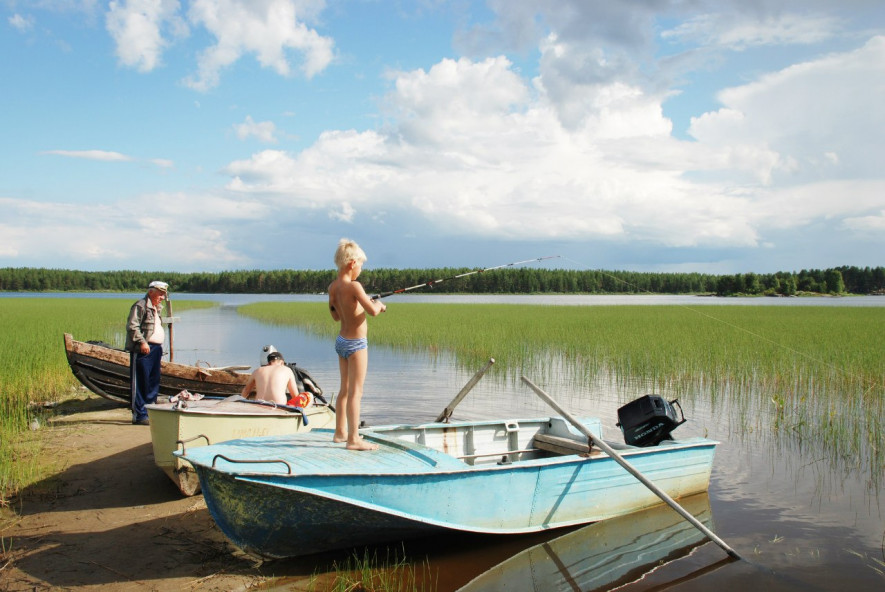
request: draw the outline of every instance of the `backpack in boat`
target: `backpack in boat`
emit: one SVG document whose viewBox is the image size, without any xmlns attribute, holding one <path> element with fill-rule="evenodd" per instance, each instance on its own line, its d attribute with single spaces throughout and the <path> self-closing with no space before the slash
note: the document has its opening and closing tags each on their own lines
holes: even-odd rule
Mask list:
<svg viewBox="0 0 885 592">
<path fill-rule="evenodd" d="M 299 392 L 307 392 L 324 403 L 328 404 L 326 400 L 323 396 L 323 391 L 314 378 L 304 369 L 294 363 L 285 363 L 294 373 Z"/>
</svg>

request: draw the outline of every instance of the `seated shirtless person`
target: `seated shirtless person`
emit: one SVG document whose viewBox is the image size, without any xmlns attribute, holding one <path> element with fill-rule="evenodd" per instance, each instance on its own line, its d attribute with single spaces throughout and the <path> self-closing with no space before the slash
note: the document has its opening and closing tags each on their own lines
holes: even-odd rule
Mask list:
<svg viewBox="0 0 885 592">
<path fill-rule="evenodd" d="M 278 352 L 273 352 L 267 355 L 268 364 L 256 369 L 243 389 L 242 396 L 248 399 L 254 390 L 256 399 L 270 401 L 282 405 L 287 404 L 288 398 L 295 396 L 299 393 L 294 373 L 285 363 L 283 356 Z M 287 398 L 287 388 L 289 393 Z"/>
</svg>

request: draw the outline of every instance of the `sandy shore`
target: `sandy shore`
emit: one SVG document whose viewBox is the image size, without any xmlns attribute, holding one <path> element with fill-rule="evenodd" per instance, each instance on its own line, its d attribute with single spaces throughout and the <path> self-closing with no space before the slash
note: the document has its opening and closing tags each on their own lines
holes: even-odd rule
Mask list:
<svg viewBox="0 0 885 592">
<path fill-rule="evenodd" d="M 186 498 L 154 464 L 149 427 L 131 425 L 129 411 L 95 396 L 66 403 L 57 409 L 58 415 L 43 430 L 44 456 L 56 466 L 55 475 L 28 488 L 12 508 L 3 508 L 0 571 L 0 590 L 93 589 L 134 590 L 242 590 L 268 583 L 259 562 L 236 551 L 215 526 L 201 496 Z"/>
</svg>

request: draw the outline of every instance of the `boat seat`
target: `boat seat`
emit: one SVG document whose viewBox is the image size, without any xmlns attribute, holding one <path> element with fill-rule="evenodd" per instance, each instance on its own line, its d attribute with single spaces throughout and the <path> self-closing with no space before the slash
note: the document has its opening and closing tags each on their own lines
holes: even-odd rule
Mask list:
<svg viewBox="0 0 885 592">
<path fill-rule="evenodd" d="M 591 450 L 588 442 L 575 439 L 539 433 L 533 437 L 534 445 L 536 448 L 557 454 L 565 455 L 578 454 L 589 454 Z"/>
</svg>

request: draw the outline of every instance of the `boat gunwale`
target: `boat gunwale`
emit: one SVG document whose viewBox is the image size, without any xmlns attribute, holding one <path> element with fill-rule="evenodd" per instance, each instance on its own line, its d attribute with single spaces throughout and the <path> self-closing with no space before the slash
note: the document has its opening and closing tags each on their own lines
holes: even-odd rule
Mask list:
<svg viewBox="0 0 885 592">
<path fill-rule="evenodd" d="M 235 411 L 231 409 L 214 409 L 210 407 L 192 407 L 176 408 L 172 407 L 173 403 L 146 404 L 146 409 L 161 413 L 176 413 L 188 416 L 237 417 L 243 416 L 256 417 L 276 417 L 285 418 L 295 416 L 300 418 L 301 412 L 280 407 L 258 405 L 245 405 L 242 411 Z M 330 405 L 312 405 L 303 409 L 305 415 L 309 416 L 318 413 L 323 409 L 331 409 Z M 224 402 L 225 398 L 210 401 Z M 318 410 L 312 414 L 311 410 Z"/>
<path fill-rule="evenodd" d="M 389 478 L 432 474 L 436 476 L 455 475 L 468 473 L 473 474 L 485 472 L 535 470 L 539 467 L 557 467 L 561 465 L 607 460 L 615 463 L 614 458 L 597 449 L 589 457 L 582 453 L 566 454 L 514 461 L 502 464 L 490 463 L 471 465 L 459 458 L 424 444 L 402 440 L 391 436 L 382 436 L 367 431 L 362 433 L 366 439 L 374 440 L 429 461 L 424 470 L 385 472 L 368 470 L 339 472 L 321 472 L 293 473 L 246 470 L 237 470 L 237 466 L 263 463 L 280 458 L 238 460 L 214 467 L 215 456 L 210 462 L 195 461 L 185 453 L 177 451 L 172 454 L 186 460 L 193 465 L 239 478 L 263 477 L 293 479 L 301 477 L 346 478 L 362 477 Z M 715 448 L 720 442 L 696 436 L 684 439 L 666 441 L 654 447 L 631 447 L 617 451 L 622 457 L 638 458 L 689 449 Z M 238 442 L 280 439 L 279 435 L 233 440 L 221 443 L 215 446 L 233 445 Z M 331 428 L 318 428 L 308 434 L 333 433 Z M 313 437 L 306 434 L 293 434 L 285 438 L 304 439 Z M 205 446 L 193 450 L 196 454 L 206 456 Z M 288 463 L 295 465 L 298 458 L 283 458 Z M 422 424 L 426 426 L 449 426 L 455 424 Z M 497 424 L 506 422 L 492 420 L 483 424 Z M 499 455 L 505 456 L 513 452 L 502 450 Z M 452 461 L 464 464 L 456 467 L 452 466 Z M 478 425 L 472 422 L 461 422 L 465 425 Z M 506 420 L 533 422 L 538 420 Z M 437 458 L 441 459 L 445 466 L 441 467 Z"/>
</svg>

